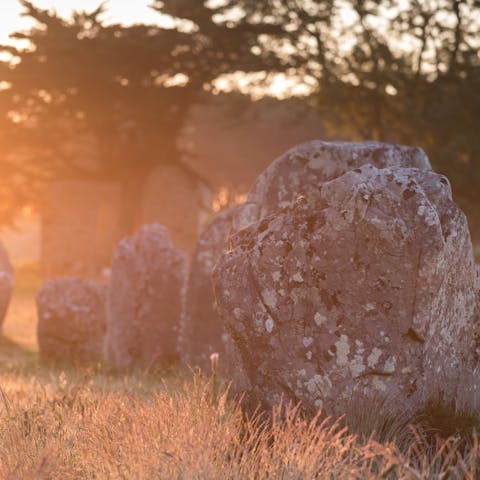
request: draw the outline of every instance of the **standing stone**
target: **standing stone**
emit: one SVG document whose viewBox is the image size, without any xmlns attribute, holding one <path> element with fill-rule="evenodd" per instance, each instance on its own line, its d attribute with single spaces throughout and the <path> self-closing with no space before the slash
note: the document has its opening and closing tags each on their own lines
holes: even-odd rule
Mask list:
<svg viewBox="0 0 480 480">
<path fill-rule="evenodd" d="M 348 142 L 327 142 L 315 140 L 297 146 L 289 150 L 278 158 L 259 176 L 249 194 L 246 202 L 250 218 L 258 220 L 294 203 L 301 194 L 311 202 L 318 198 L 318 187 L 322 184 L 338 177 L 351 170 L 370 164 L 378 168 L 385 168 L 394 166 L 411 167 L 427 171 L 431 170 L 430 161 L 421 148 L 375 142 L 352 143 Z"/>
<path fill-rule="evenodd" d="M 160 224 L 166 227 L 175 245 L 182 250 L 191 254 L 195 247 L 203 223 L 211 211 L 211 193 L 210 188 L 204 180 L 184 163 L 167 164 L 162 163 L 152 170 L 143 188 L 143 198 L 141 214 L 141 222 L 145 224 Z"/>
<path fill-rule="evenodd" d="M 217 313 L 216 304 L 212 282 L 212 272 L 220 256 L 228 250 L 230 231 L 240 229 L 251 223 L 248 210 L 241 204 L 219 213 L 203 232 L 198 241 L 190 269 L 187 285 L 187 290 L 179 337 L 179 349 L 183 361 L 190 366 L 200 366 L 205 372 L 211 368 L 211 354 L 219 353 L 219 366 L 222 371 L 230 375 L 235 367 L 235 353 L 232 347 L 230 337 Z"/>
<path fill-rule="evenodd" d="M 1 331 L 12 295 L 14 283 L 14 270 L 11 264 L 6 250 L 2 242 L 0 242 L 0 333 Z"/>
<path fill-rule="evenodd" d="M 137 366 L 148 367 L 158 361 L 171 361 L 177 357 L 177 339 L 186 272 L 186 260 L 184 254 L 175 248 L 165 227 L 156 224 L 143 226 L 135 236 L 123 239 L 118 246 L 114 255 L 107 297 L 107 331 L 105 345 L 106 359 L 113 365 L 120 368 Z"/>
<path fill-rule="evenodd" d="M 476 264 L 476 280 L 475 287 L 477 294 L 477 325 L 479 325 L 477 332 L 477 357 L 479 365 L 480 363 L 480 264 Z"/>
<path fill-rule="evenodd" d="M 268 408 L 284 399 L 301 402 L 306 411 L 312 413 L 321 408 L 330 413 L 344 413 L 352 396 L 393 398 L 392 408 L 402 408 L 425 400 L 431 390 L 431 379 L 440 363 L 443 369 L 443 398 L 451 401 L 459 368 L 472 368 L 474 348 L 475 273 L 471 243 L 465 216 L 452 201 L 449 181 L 426 169 L 394 167 L 381 169 L 366 165 L 325 184 L 311 182 L 308 192 L 293 205 L 279 212 L 274 206 L 278 199 L 267 195 L 263 210 L 277 212 L 233 235 L 231 249 L 218 261 L 213 277 L 219 312 L 232 338 L 241 365 L 251 385 L 250 394 Z M 262 191 L 275 195 L 275 190 L 265 183 Z M 386 146 L 386 159 L 396 148 Z M 358 151 L 357 146 L 352 144 L 351 157 Z M 341 144 L 342 155 L 346 155 L 347 145 Z M 409 157 L 409 149 L 403 151 Z"/>
<path fill-rule="evenodd" d="M 480 264 L 477 264 L 476 267 L 476 274 L 477 272 L 476 281 L 476 287 L 478 292 L 480 293 Z"/>
<path fill-rule="evenodd" d="M 106 287 L 93 281 L 88 281 L 73 277 L 66 277 L 46 281 L 37 293 L 36 298 L 38 321 L 38 339 L 41 355 L 55 359 L 85 362 L 86 361 L 101 361 L 105 331 L 105 299 Z"/>
<path fill-rule="evenodd" d="M 120 226 L 122 189 L 118 183 L 107 181 L 79 180 L 60 180 L 51 182 L 46 190 L 43 200 L 41 223 L 41 258 L 42 276 L 49 278 L 55 278 L 63 276 L 73 276 L 91 278 L 98 278 L 103 268 L 109 266 L 113 246 L 123 237 Z M 92 158 L 92 155 L 86 155 L 81 158 Z"/>
<path fill-rule="evenodd" d="M 228 248 L 228 239 L 234 220 L 241 207 L 234 207 L 218 214 L 200 236 L 197 245 L 191 264 L 187 286 L 185 309 L 182 319 L 179 347 L 182 359 L 186 363 L 191 366 L 199 366 L 205 370 L 210 368 L 210 355 L 217 352 L 220 356 L 220 365 L 224 365 L 226 354 L 226 343 L 230 340 L 216 311 L 216 305 L 211 277 L 213 269 L 219 258 Z"/>
</svg>

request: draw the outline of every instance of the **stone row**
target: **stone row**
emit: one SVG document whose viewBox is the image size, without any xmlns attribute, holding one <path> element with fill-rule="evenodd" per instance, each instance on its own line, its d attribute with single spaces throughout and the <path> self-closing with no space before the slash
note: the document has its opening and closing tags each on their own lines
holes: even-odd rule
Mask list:
<svg viewBox="0 0 480 480">
<path fill-rule="evenodd" d="M 218 214 L 201 235 L 187 273 L 187 259 L 172 243 L 164 226 L 144 226 L 137 235 L 122 240 L 115 253 L 108 287 L 100 287 L 84 280 L 60 279 L 47 282 L 38 293 L 39 341 L 43 353 L 78 359 L 102 359 L 117 367 L 149 367 L 159 361 L 168 361 L 178 356 L 189 365 L 208 369 L 212 354 L 218 354 L 225 373 L 234 380 L 234 389 L 247 392 L 249 397 L 269 409 L 283 400 L 300 402 L 306 412 L 344 412 L 354 397 L 387 398 L 393 406 L 420 405 L 433 395 L 454 400 L 461 372 L 478 366 L 480 309 L 480 272 L 475 263 L 466 217 L 453 200 L 448 179 L 432 171 L 429 161 L 422 149 L 374 142 L 356 143 L 314 141 L 295 147 L 277 159 L 259 176 L 243 204 Z"/>
</svg>

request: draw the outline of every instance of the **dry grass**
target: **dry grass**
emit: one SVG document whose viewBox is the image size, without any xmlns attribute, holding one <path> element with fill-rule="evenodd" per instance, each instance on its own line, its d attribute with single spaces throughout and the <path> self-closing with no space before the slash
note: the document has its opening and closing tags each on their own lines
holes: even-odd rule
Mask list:
<svg viewBox="0 0 480 480">
<path fill-rule="evenodd" d="M 419 436 L 402 452 L 393 441 L 382 444 L 372 440 L 361 441 L 337 423 L 317 418 L 312 421 L 305 421 L 296 409 L 287 407 L 274 412 L 273 420 L 261 422 L 259 417 L 246 419 L 235 401 L 228 399 L 228 390 L 207 378 L 198 376 L 180 381 L 178 375 L 163 378 L 139 373 L 122 376 L 94 370 L 59 372 L 37 364 L 28 372 L 6 371 L 0 374 L 2 384 L 0 406 L 0 477 L 6 479 L 293 479 L 353 479 L 386 478 L 418 479 L 437 478 L 475 479 L 480 473 L 478 461 L 479 448 L 475 439 L 462 455 L 455 439 L 451 439 L 434 448 L 425 445 Z"/>
<path fill-rule="evenodd" d="M 377 405 L 358 409 L 364 415 L 353 415 L 346 420 L 350 430 L 343 426 L 346 421 L 335 422 L 319 418 L 307 422 L 293 407 L 279 408 L 267 422 L 257 416 L 246 418 L 225 384 L 213 378 L 181 374 L 173 370 L 153 373 L 133 372 L 126 374 L 109 371 L 100 366 L 79 369 L 40 362 L 35 349 L 35 322 L 26 288 L 16 292 L 15 303 L 5 329 L 10 338 L 2 340 L 0 349 L 0 479 L 181 479 L 186 480 L 223 479 L 299 479 L 480 479 L 479 447 L 475 435 L 467 442 L 460 442 L 457 435 L 433 445 L 407 426 L 404 419 L 381 418 L 367 413 L 379 410 Z"/>
</svg>

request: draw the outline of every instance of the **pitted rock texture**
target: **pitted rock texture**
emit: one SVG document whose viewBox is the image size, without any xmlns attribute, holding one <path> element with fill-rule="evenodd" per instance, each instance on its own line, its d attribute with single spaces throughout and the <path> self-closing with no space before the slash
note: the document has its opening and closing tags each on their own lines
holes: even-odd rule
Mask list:
<svg viewBox="0 0 480 480">
<path fill-rule="evenodd" d="M 224 365 L 227 360 L 227 345 L 229 337 L 216 311 L 216 305 L 211 277 L 213 269 L 219 258 L 228 248 L 228 238 L 234 222 L 241 210 L 241 206 L 237 206 L 219 213 L 203 232 L 199 238 L 190 268 L 184 312 L 182 319 L 179 341 L 179 347 L 182 360 L 190 366 L 198 366 L 205 370 L 211 368 L 210 355 L 217 352 L 220 356 L 220 366 Z"/>
<path fill-rule="evenodd" d="M 480 295 L 480 264 L 477 264 L 476 267 L 476 288 Z"/>
<path fill-rule="evenodd" d="M 431 170 L 430 161 L 421 148 L 373 142 L 354 143 L 348 142 L 327 142 L 315 140 L 294 147 L 275 160 L 258 178 L 248 196 L 244 210 L 249 215 L 245 222 L 258 220 L 294 203 L 300 195 L 305 196 L 312 203 L 315 199 L 320 185 L 336 178 L 351 170 L 370 164 L 378 168 L 385 168 L 394 166 L 411 167 L 427 171 Z"/>
<path fill-rule="evenodd" d="M 479 363 L 480 365 L 480 264 L 476 264 L 476 282 L 475 287 L 477 294 L 477 326 L 478 324 L 477 331 L 477 350 Z"/>
<path fill-rule="evenodd" d="M 167 229 L 163 225 L 144 225 L 136 235 L 122 240 L 115 251 L 107 297 L 107 331 L 105 345 L 105 355 L 108 362 L 119 368 L 136 367 L 151 367 L 155 362 L 171 361 L 177 358 L 177 338 L 185 287 L 186 265 L 185 255 L 174 247 Z"/>
<path fill-rule="evenodd" d="M 91 361 L 98 361 L 102 359 L 105 330 L 105 301 L 106 287 L 95 282 L 73 277 L 64 277 L 46 281 L 37 293 L 36 298 L 38 321 L 38 339 L 41 355 L 48 357 L 63 360 L 86 362 Z"/>
<path fill-rule="evenodd" d="M 14 270 L 10 262 L 8 254 L 2 242 L 0 242 L 0 331 L 1 331 L 12 295 L 14 283 Z"/>
<path fill-rule="evenodd" d="M 302 402 L 303 408 L 311 414 L 320 408 L 329 413 L 344 413 L 353 396 L 369 398 L 383 396 L 391 401 L 393 408 L 420 404 L 434 387 L 428 382 L 440 364 L 443 369 L 442 396 L 451 400 L 459 368 L 471 368 L 474 354 L 474 267 L 472 249 L 465 216 L 452 201 L 449 182 L 446 178 L 427 170 L 396 167 L 381 169 L 365 165 L 317 188 L 311 198 L 301 197 L 295 205 L 255 223 L 232 237 L 231 250 L 218 261 L 213 277 L 219 312 L 232 337 L 241 364 L 251 385 L 250 395 L 269 408 L 283 399 Z"/>
</svg>

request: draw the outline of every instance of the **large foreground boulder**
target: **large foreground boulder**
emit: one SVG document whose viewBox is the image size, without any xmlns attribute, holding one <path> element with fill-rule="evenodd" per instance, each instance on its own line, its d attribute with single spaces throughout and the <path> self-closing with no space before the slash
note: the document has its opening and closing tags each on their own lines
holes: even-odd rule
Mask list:
<svg viewBox="0 0 480 480">
<path fill-rule="evenodd" d="M 476 280 L 477 302 L 477 321 L 480 326 L 480 323 L 480 264 L 476 264 Z M 477 343 L 478 343 L 477 348 L 477 349 L 479 361 L 480 364 L 480 332 L 479 330 L 478 335 L 479 337 Z"/>
<path fill-rule="evenodd" d="M 378 168 L 386 168 L 394 166 L 399 166 L 407 168 L 416 168 L 426 171 L 431 170 L 430 162 L 424 151 L 420 148 L 400 145 L 387 144 L 379 142 L 363 142 L 359 143 L 343 142 L 327 142 L 315 140 L 294 147 L 279 157 L 259 176 L 248 195 L 244 210 L 249 219 L 258 220 L 277 211 L 281 208 L 285 208 L 295 203 L 299 195 L 303 195 L 313 202 L 318 198 L 318 186 L 366 164 L 370 164 Z"/>
<path fill-rule="evenodd" d="M 476 267 L 477 278 L 476 281 L 476 287 L 480 294 L 480 264 L 477 264 Z"/>
<path fill-rule="evenodd" d="M 40 352 L 44 356 L 56 359 L 83 362 L 101 360 L 102 356 L 105 330 L 105 297 L 106 287 L 95 282 L 72 277 L 66 277 L 46 281 L 37 293 L 36 298 L 38 321 L 37 329 Z"/>
<path fill-rule="evenodd" d="M 322 407 L 327 413 L 343 413 L 354 396 L 370 398 L 382 396 L 390 399 L 392 408 L 404 408 L 408 405 L 419 405 L 434 391 L 448 401 L 453 399 L 459 370 L 472 367 L 474 359 L 475 268 L 466 218 L 452 200 L 449 181 L 444 177 L 425 169 L 395 167 L 379 169 L 371 165 L 365 165 L 322 185 L 311 183 L 308 191 L 292 206 L 280 211 L 272 206 L 279 201 L 267 196 L 262 208 L 274 213 L 232 236 L 230 251 L 221 257 L 214 272 L 214 283 L 219 312 L 232 337 L 243 372 L 239 380 L 245 385 L 244 373 L 250 384 L 250 394 L 268 408 L 282 400 L 301 401 L 304 409 L 312 413 Z M 276 189 L 265 183 L 263 191 L 275 194 Z M 375 161 L 383 167 L 384 161 L 380 155 Z M 387 158 L 396 148 L 385 149 Z M 354 155 L 358 148 L 353 144 L 350 154 Z M 432 380 L 441 376 L 442 385 Z"/>
<path fill-rule="evenodd" d="M 116 367 L 123 368 L 136 366 L 141 367 L 148 367 L 159 361 L 170 361 L 177 358 L 177 338 L 183 298 L 186 272 L 186 260 L 184 254 L 175 248 L 166 227 L 158 225 L 144 225 L 135 236 L 123 239 L 118 246 L 114 255 L 107 298 L 107 331 L 105 345 L 105 353 L 107 361 Z"/>
</svg>

